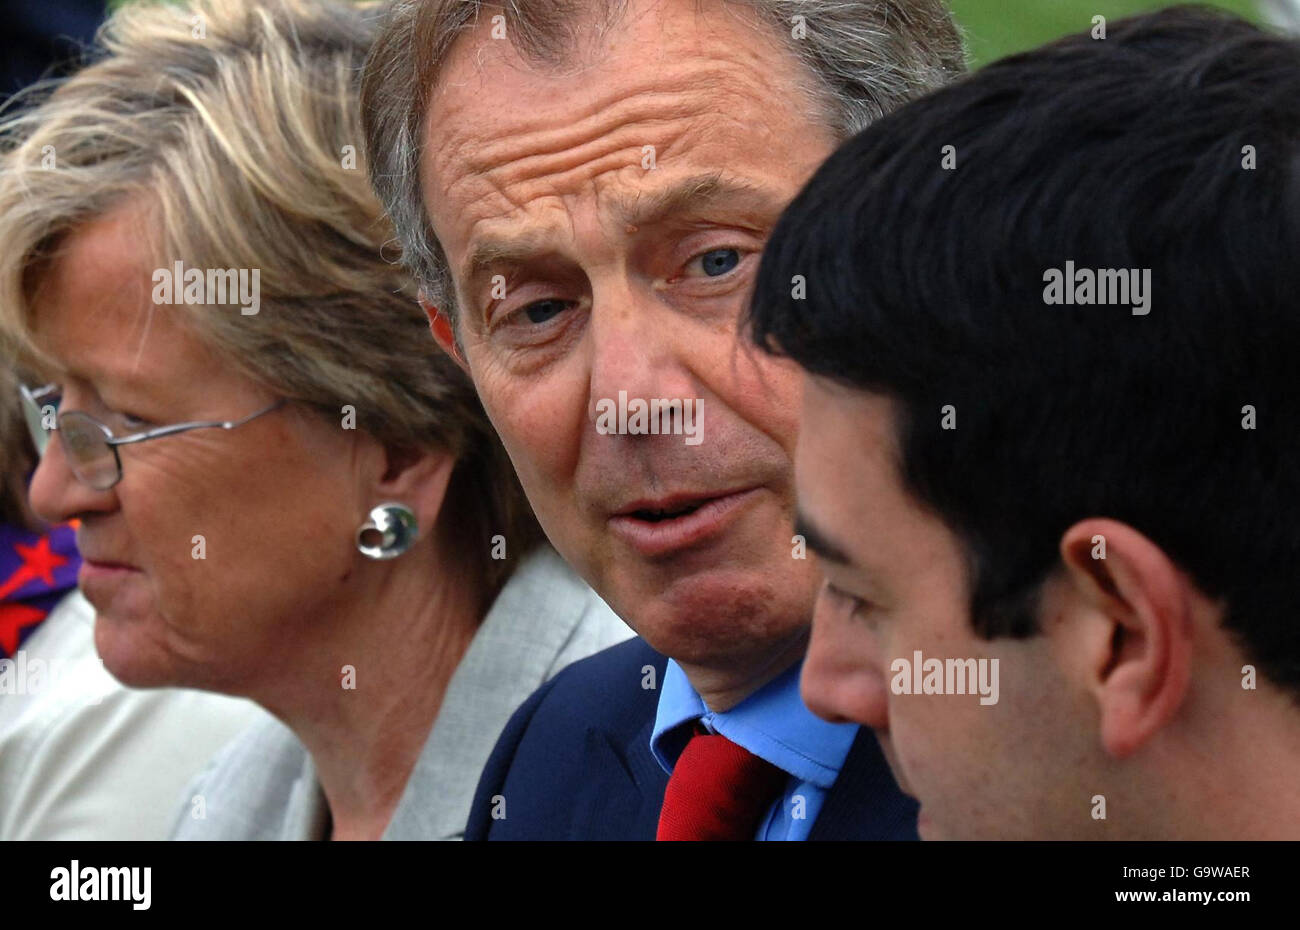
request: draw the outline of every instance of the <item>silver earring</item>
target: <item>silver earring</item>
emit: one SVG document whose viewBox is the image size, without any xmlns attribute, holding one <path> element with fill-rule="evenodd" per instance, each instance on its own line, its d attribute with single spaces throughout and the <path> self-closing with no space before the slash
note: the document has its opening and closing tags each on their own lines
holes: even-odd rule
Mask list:
<svg viewBox="0 0 1300 930">
<path fill-rule="evenodd" d="M 414 512 L 406 505 L 396 502 L 387 502 L 378 505 L 370 511 L 369 518 L 358 530 L 356 536 L 356 546 L 363 555 L 371 559 L 384 560 L 395 558 L 407 551 L 414 543 L 419 532 Z"/>
</svg>

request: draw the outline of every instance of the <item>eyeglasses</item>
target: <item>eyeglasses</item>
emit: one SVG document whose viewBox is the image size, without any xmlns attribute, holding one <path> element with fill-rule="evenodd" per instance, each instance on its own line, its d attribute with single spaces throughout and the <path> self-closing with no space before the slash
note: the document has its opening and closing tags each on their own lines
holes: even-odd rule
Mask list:
<svg viewBox="0 0 1300 930">
<path fill-rule="evenodd" d="M 125 436 L 115 437 L 109 427 L 88 414 L 80 411 L 59 411 L 60 391 L 56 384 L 33 389 L 20 385 L 24 415 L 35 447 L 39 455 L 43 455 L 50 439 L 50 431 L 46 429 L 47 409 L 54 410 L 54 427 L 60 434 L 64 454 L 74 475 L 85 484 L 96 490 L 106 490 L 116 485 L 122 478 L 122 464 L 116 447 L 173 435 L 195 429 L 207 428 L 234 429 L 278 408 L 288 401 L 282 399 L 241 419 L 230 421 L 197 421 L 164 426 Z"/>
</svg>

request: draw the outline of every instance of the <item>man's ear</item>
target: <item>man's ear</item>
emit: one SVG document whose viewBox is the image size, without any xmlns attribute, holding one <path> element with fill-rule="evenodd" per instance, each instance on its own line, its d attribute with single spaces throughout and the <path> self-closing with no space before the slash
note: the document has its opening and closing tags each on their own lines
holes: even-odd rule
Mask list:
<svg viewBox="0 0 1300 930">
<path fill-rule="evenodd" d="M 426 299 L 425 294 L 421 290 L 418 296 L 419 302 L 429 321 L 431 331 L 437 343 L 453 360 L 464 371 L 468 374 L 469 369 L 457 343 L 452 321 L 441 310 Z"/>
<path fill-rule="evenodd" d="M 1178 711 L 1189 690 L 1194 634 L 1191 597 L 1198 596 L 1191 581 L 1156 544 L 1132 527 L 1112 519 L 1088 519 L 1071 526 L 1061 538 L 1060 551 L 1065 570 L 1067 609 L 1085 612 L 1097 629 L 1087 636 L 1086 685 L 1098 705 L 1101 740 L 1106 751 L 1119 760 L 1145 745 Z"/>
</svg>

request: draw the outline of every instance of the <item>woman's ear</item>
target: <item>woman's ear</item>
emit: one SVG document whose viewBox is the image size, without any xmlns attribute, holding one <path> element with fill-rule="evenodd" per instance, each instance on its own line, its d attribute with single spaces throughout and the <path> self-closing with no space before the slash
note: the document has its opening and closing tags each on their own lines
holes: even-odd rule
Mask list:
<svg viewBox="0 0 1300 930">
<path fill-rule="evenodd" d="M 373 487 L 373 505 L 389 500 L 405 503 L 416 515 L 419 537 L 431 537 L 446 498 L 448 485 L 457 460 L 449 451 L 421 449 L 384 449 L 384 471 Z"/>
<path fill-rule="evenodd" d="M 447 315 L 425 298 L 424 291 L 419 291 L 419 302 L 429 320 L 430 328 L 435 340 L 445 353 L 450 356 L 460 368 L 468 374 L 469 370 L 456 339 L 454 325 Z"/>
<path fill-rule="evenodd" d="M 1190 601 L 1196 594 L 1190 581 L 1158 546 L 1134 528 L 1112 519 L 1088 519 L 1071 526 L 1061 538 L 1060 551 L 1065 570 L 1065 610 L 1072 614 L 1071 621 L 1090 624 L 1083 656 L 1076 654 L 1087 688 L 1097 703 L 1102 745 L 1115 758 L 1125 758 L 1140 748 L 1176 715 L 1189 690 L 1195 630 Z"/>
</svg>

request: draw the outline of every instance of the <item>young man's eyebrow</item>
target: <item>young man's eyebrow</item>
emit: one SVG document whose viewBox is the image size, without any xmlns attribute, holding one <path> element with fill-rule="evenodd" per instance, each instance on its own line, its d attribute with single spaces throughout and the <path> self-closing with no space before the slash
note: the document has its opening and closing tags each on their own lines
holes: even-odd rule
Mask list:
<svg viewBox="0 0 1300 930">
<path fill-rule="evenodd" d="M 813 523 L 808 515 L 801 511 L 797 511 L 794 532 L 803 538 L 807 547 L 824 560 L 848 567 L 854 563 L 845 548 L 833 540 Z"/>
</svg>

